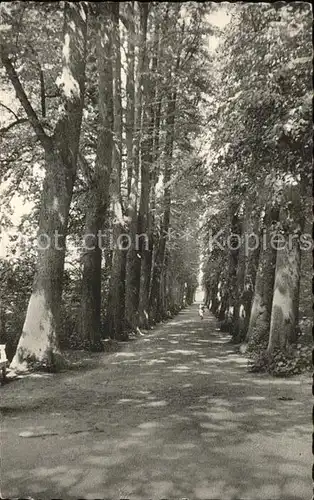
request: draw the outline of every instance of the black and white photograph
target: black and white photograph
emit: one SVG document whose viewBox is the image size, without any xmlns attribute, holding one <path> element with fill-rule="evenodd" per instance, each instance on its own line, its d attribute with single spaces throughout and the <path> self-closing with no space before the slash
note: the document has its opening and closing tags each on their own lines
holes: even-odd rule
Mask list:
<svg viewBox="0 0 314 500">
<path fill-rule="evenodd" d="M 309 500 L 313 499 L 312 461 L 313 240 L 312 158 L 313 152 L 313 57 L 312 38 L 313 16 L 311 2 L 77 1 L 1 1 L 0 8 L 0 500 Z"/>
</svg>

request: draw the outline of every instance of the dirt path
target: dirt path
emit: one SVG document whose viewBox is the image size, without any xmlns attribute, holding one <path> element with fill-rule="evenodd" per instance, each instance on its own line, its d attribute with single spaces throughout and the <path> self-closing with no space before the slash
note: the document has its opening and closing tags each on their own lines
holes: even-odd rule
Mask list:
<svg viewBox="0 0 314 500">
<path fill-rule="evenodd" d="M 122 352 L 103 357 L 101 366 L 89 371 L 26 379 L 9 384 L 0 389 L 2 414 L 1 431 L 1 490 L 3 498 L 29 495 L 37 499 L 87 499 L 104 498 L 113 500 L 127 498 L 131 500 L 190 499 L 311 500 L 311 379 L 305 376 L 289 379 L 275 379 L 245 372 L 246 360 L 238 355 L 225 336 L 218 331 L 214 319 L 207 316 L 201 322 L 195 305 L 148 335 L 127 345 Z"/>
</svg>

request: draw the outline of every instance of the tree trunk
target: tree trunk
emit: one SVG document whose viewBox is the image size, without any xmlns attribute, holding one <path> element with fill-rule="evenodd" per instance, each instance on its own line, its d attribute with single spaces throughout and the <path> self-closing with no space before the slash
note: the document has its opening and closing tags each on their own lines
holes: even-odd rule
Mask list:
<svg viewBox="0 0 314 500">
<path fill-rule="evenodd" d="M 121 205 L 117 199 L 114 199 L 114 209 L 113 236 L 115 246 L 113 250 L 111 273 L 109 284 L 109 291 L 107 313 L 107 317 L 108 333 L 111 338 L 120 341 L 124 341 L 128 339 L 128 335 L 126 330 L 125 317 L 125 281 L 126 259 L 126 251 L 124 233 L 124 225 L 122 219 L 122 212 Z"/>
<path fill-rule="evenodd" d="M 239 315 L 241 334 L 241 339 L 245 339 L 248 331 L 251 311 L 257 272 L 259 262 L 260 248 L 258 245 L 255 249 L 247 249 L 245 257 L 245 272 L 244 281 L 240 299 L 241 301 Z M 258 219 L 253 224 L 253 234 L 258 236 L 260 232 L 260 224 Z M 248 234 L 250 225 L 248 223 L 246 234 Z M 247 245 L 249 248 L 249 241 Z"/>
<path fill-rule="evenodd" d="M 154 158 L 156 154 L 154 150 L 155 118 L 155 102 L 157 89 L 156 80 L 156 74 L 158 62 L 158 27 L 156 27 L 154 35 L 155 52 L 152 61 L 151 71 L 149 72 L 148 57 L 145 58 L 144 70 L 145 74 L 144 83 L 144 102 L 143 133 L 141 151 L 141 195 L 139 211 L 138 228 L 139 235 L 144 234 L 140 239 L 141 270 L 139 300 L 139 326 L 149 329 L 149 295 L 151 279 L 152 258 L 153 246 L 153 214 L 151 210 L 154 196 L 155 171 Z"/>
<path fill-rule="evenodd" d="M 119 29 L 119 2 L 112 3 L 112 7 L 114 14 L 114 72 L 114 128 L 115 146 L 113 152 L 112 162 L 113 166 L 112 191 L 113 209 L 113 239 L 114 243 L 108 301 L 107 320 L 109 337 L 122 341 L 127 340 L 128 336 L 125 330 L 125 283 L 126 261 L 125 236 L 124 238 L 125 228 L 123 213 L 121 186 L 122 164 L 122 122 L 121 81 L 121 47 Z M 128 146 L 130 137 L 128 135 L 131 131 L 127 128 L 127 146 L 128 162 L 130 153 Z M 130 126 L 131 116 L 127 117 L 127 127 Z M 128 102 L 128 107 L 132 106 L 132 102 Z M 129 64 L 134 65 L 133 59 Z"/>
<path fill-rule="evenodd" d="M 271 244 L 271 239 L 274 235 L 274 227 L 278 220 L 279 214 L 278 207 L 266 207 L 267 212 L 264 219 L 264 223 L 262 229 L 262 236 L 260 246 L 260 250 L 259 263 L 256 277 L 254 295 L 251 311 L 249 325 L 246 340 L 249 346 L 253 348 L 257 346 L 261 349 L 266 348 L 269 334 L 270 321 L 274 282 L 276 261 L 276 251 Z"/>
<path fill-rule="evenodd" d="M 50 155 L 46 153 L 46 175 L 43 188 L 38 237 L 38 256 L 35 280 L 25 319 L 22 335 L 19 341 L 16 353 L 11 364 L 11 369 L 20 370 L 30 368 L 41 368 L 52 369 L 57 362 L 60 355 L 58 343 L 60 307 L 62 292 L 62 286 L 65 251 L 65 241 L 69 211 L 72 193 L 71 185 L 72 181 L 64 170 L 62 162 L 53 150 Z"/>
<path fill-rule="evenodd" d="M 138 199 L 139 169 L 140 161 L 140 149 L 142 129 L 142 109 L 144 73 L 146 63 L 147 51 L 146 42 L 147 34 L 148 2 L 138 3 L 140 13 L 139 58 L 137 72 L 137 82 L 134 125 L 133 148 L 133 161 L 134 166 L 128 207 L 129 229 L 129 234 L 131 245 L 127 253 L 126 262 L 125 306 L 127 322 L 132 330 L 136 330 L 138 323 L 138 315 L 141 267 L 141 256 L 137 236 L 138 224 L 138 211 L 137 213 Z"/>
<path fill-rule="evenodd" d="M 102 5 L 98 17 L 96 48 L 98 72 L 98 106 L 99 110 L 98 127 L 98 134 L 94 178 L 90 187 L 90 197 L 86 217 L 85 228 L 84 247 L 81 259 L 83 266 L 80 317 L 80 334 L 83 346 L 88 349 L 97 350 L 101 349 L 101 283 L 102 241 L 100 241 L 100 234 L 104 228 L 108 212 L 110 180 L 112 161 L 113 95 L 112 80 L 112 48 L 110 26 L 110 14 L 108 6 Z"/>
<path fill-rule="evenodd" d="M 226 319 L 228 312 L 229 297 L 228 292 L 226 288 L 226 284 L 224 282 L 219 292 L 221 296 L 217 312 L 217 317 L 220 322 L 222 322 L 222 328 L 225 328 L 226 324 Z"/>
<path fill-rule="evenodd" d="M 128 24 L 128 48 L 127 59 L 126 94 L 127 101 L 125 127 L 126 142 L 127 156 L 127 193 L 129 198 L 131 194 L 131 190 L 133 170 L 133 145 L 135 101 L 135 49 L 134 47 L 135 41 L 134 10 L 134 1 L 128 3 L 128 7 L 129 11 L 128 14 L 129 19 Z"/>
<path fill-rule="evenodd" d="M 186 292 L 186 301 L 187 305 L 192 305 L 194 301 L 195 288 L 192 284 L 188 284 Z"/>
<path fill-rule="evenodd" d="M 71 4 L 66 1 L 64 11 L 64 50 L 63 71 L 60 82 L 64 105 L 64 110 L 56 126 L 54 136 L 51 138 L 46 135 L 22 87 L 9 59 L 2 53 L 7 73 L 38 137 L 45 150 L 45 163 L 46 173 L 42 195 L 39 225 L 39 245 L 38 258 L 32 294 L 29 302 L 22 334 L 18 344 L 16 353 L 11 364 L 11 368 L 20 371 L 30 368 L 54 370 L 60 359 L 58 339 L 66 236 L 69 211 L 76 172 L 84 93 L 86 49 L 86 10 L 82 3 Z M 69 74 L 73 77 L 70 81 Z"/>
<path fill-rule="evenodd" d="M 4 305 L 3 305 L 1 297 L 0 298 L 0 342 L 1 344 L 5 344 L 7 342 L 6 325 L 6 311 Z"/>
<path fill-rule="evenodd" d="M 145 317 L 145 321 L 148 326 L 155 320 L 155 316 L 150 316 L 150 300 L 152 284 L 152 273 L 159 243 L 155 233 L 156 190 L 156 186 L 159 177 L 160 151 L 160 132 L 162 101 L 162 96 L 157 75 L 160 68 L 162 54 L 160 40 L 159 25 L 155 25 L 154 42 L 156 51 L 153 57 L 152 68 L 152 72 L 156 79 L 152 99 L 153 105 L 151 106 L 152 120 L 152 162 L 150 180 L 150 197 L 149 238 L 149 245 L 150 255 L 146 257 L 151 261 L 146 266 L 150 265 L 149 285 L 147 295 L 144 295 L 144 289 L 142 295 L 145 304 L 140 304 L 140 311 L 148 311 L 148 318 L 145 313 L 141 315 Z M 148 278 L 144 285 L 148 286 Z"/>
<path fill-rule="evenodd" d="M 171 179 L 171 167 L 173 151 L 174 137 L 175 114 L 176 108 L 176 91 L 168 96 L 167 114 L 166 121 L 166 135 L 164 167 L 164 212 L 161 227 L 159 245 L 155 257 L 152 279 L 151 294 L 149 304 L 149 316 L 158 321 L 161 317 L 160 305 L 161 277 L 165 270 L 164 263 L 165 258 L 166 242 L 170 225 L 171 193 L 170 181 Z"/>
<path fill-rule="evenodd" d="M 140 283 L 139 306 L 139 326 L 148 329 L 149 327 L 149 317 L 148 313 L 149 309 L 149 292 L 151 279 L 152 257 L 152 249 L 151 251 L 152 240 L 153 239 L 149 238 L 148 243 L 148 249 L 143 249 L 141 252 L 142 255 L 141 260 L 141 274 Z"/>
<path fill-rule="evenodd" d="M 253 208 L 251 205 L 247 205 L 245 209 L 245 213 L 242 219 L 242 231 L 241 246 L 239 250 L 237 277 L 237 306 L 234 312 L 234 323 L 237 323 L 235 342 L 243 342 L 246 336 L 248 327 L 255 282 L 256 270 L 258 265 L 259 249 L 255 249 L 249 250 L 250 240 L 247 239 L 250 233 L 251 234 L 259 235 L 259 220 L 255 217 L 253 221 L 251 216 Z"/>
<path fill-rule="evenodd" d="M 102 255 L 101 250 L 96 243 L 93 249 L 93 242 L 91 246 L 86 248 L 82 256 L 83 266 L 81 298 L 80 317 L 80 336 L 83 348 L 87 350 L 101 350 L 101 344 L 100 340 L 101 334 L 101 267 Z M 88 235 L 90 226 L 87 221 L 86 226 Z"/>
<path fill-rule="evenodd" d="M 283 243 L 278 245 L 275 277 L 275 281 L 271 314 L 269 339 L 267 350 L 270 353 L 277 349 L 283 350 L 296 340 L 298 320 L 299 295 L 301 257 L 300 240 L 300 236 L 304 226 L 303 211 L 300 194 L 300 186 L 291 185 L 286 187 L 284 203 L 280 211 L 281 234 L 284 238 Z"/>
<path fill-rule="evenodd" d="M 210 309 L 213 314 L 216 315 L 218 310 L 219 305 L 219 301 L 217 295 L 218 295 L 218 291 L 219 275 L 215 278 L 217 279 L 212 283 L 209 293 L 210 291 L 209 300 L 210 298 L 209 304 L 210 302 Z"/>
<path fill-rule="evenodd" d="M 240 307 L 239 286 L 239 265 L 240 249 L 241 227 L 241 223 L 239 213 L 239 206 L 236 204 L 232 204 L 230 209 L 231 215 L 231 233 L 229 255 L 229 265 L 228 288 L 228 305 L 227 318 L 226 318 L 228 329 L 230 323 L 230 328 L 234 342 L 238 342 L 239 338 L 239 311 Z"/>
<path fill-rule="evenodd" d="M 171 196 L 171 182 L 172 168 L 173 150 L 175 134 L 175 119 L 177 99 L 177 82 L 176 84 L 177 73 L 180 67 L 181 55 L 181 46 L 179 46 L 176 61 L 175 67 L 170 69 L 169 76 L 169 82 L 171 82 L 174 90 L 168 91 L 167 100 L 166 118 L 165 123 L 166 131 L 164 157 L 164 205 L 163 216 L 160 229 L 160 236 L 155 255 L 152 272 L 152 279 L 149 303 L 149 316 L 153 322 L 158 321 L 165 315 L 164 305 L 164 287 L 167 271 L 167 262 L 165 261 L 166 251 L 166 242 L 170 226 Z M 156 128 L 157 134 L 154 139 L 159 150 L 159 121 Z M 164 21 L 164 26 L 168 25 L 168 9 Z M 158 121 L 160 120 L 161 102 L 157 113 Z M 161 58 L 163 55 L 163 43 L 160 47 Z M 184 32 L 184 23 L 182 26 L 182 35 Z M 163 36 L 166 31 L 163 30 Z M 181 10 L 179 5 L 178 10 Z"/>
</svg>

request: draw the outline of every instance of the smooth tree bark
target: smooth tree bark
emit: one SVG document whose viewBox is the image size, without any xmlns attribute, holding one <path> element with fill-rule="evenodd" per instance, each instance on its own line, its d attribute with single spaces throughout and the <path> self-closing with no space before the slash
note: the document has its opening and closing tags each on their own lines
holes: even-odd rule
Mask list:
<svg viewBox="0 0 314 500">
<path fill-rule="evenodd" d="M 187 285 L 186 293 L 186 297 L 185 295 L 187 305 L 192 305 L 195 299 L 195 291 L 196 293 L 197 284 L 189 283 Z"/>
<path fill-rule="evenodd" d="M 144 72 L 147 54 L 147 32 L 148 10 L 148 2 L 138 3 L 140 19 L 139 34 L 138 40 L 139 48 L 137 69 L 136 76 L 136 89 L 135 94 L 134 117 L 133 153 L 133 168 L 132 179 L 128 204 L 129 235 L 130 247 L 127 253 L 126 264 L 125 307 L 126 320 L 130 329 L 134 331 L 138 328 L 138 315 L 141 265 L 141 257 L 139 245 L 139 240 L 137 236 L 138 224 L 139 189 L 140 159 L 140 154 L 142 127 L 143 97 Z"/>
<path fill-rule="evenodd" d="M 300 274 L 301 268 L 301 254 L 300 239 L 304 225 L 304 212 L 301 200 L 300 185 L 295 184 L 291 184 L 285 187 L 284 197 L 280 213 L 280 233 L 278 237 L 274 290 L 272 304 L 270 324 L 269 340 L 267 348 L 268 353 L 272 353 L 277 349 L 284 350 L 296 340 L 297 334 L 299 299 Z"/>
<path fill-rule="evenodd" d="M 246 244 L 244 241 L 245 261 L 244 282 L 240 299 L 239 322 L 241 336 L 241 340 L 245 340 L 248 330 L 254 292 L 256 277 L 259 262 L 260 248 L 256 244 L 256 248 L 248 249 L 251 244 L 248 239 Z M 253 234 L 259 237 L 259 220 L 253 224 Z M 247 230 L 246 234 L 248 234 Z"/>
<path fill-rule="evenodd" d="M 128 24 L 127 22 L 128 30 L 127 47 L 126 92 L 126 97 L 125 130 L 127 157 L 127 193 L 129 198 L 131 194 L 132 179 L 133 173 L 133 139 L 134 135 L 135 91 L 135 38 L 134 7 L 134 1 L 128 3 Z"/>
<path fill-rule="evenodd" d="M 226 319 L 228 315 L 229 311 L 229 291 L 227 285 L 227 279 L 224 280 L 220 282 L 220 287 L 218 292 L 219 302 L 217 313 L 217 317 L 218 319 L 221 323 L 221 328 L 223 329 L 227 328 L 227 324 Z"/>
<path fill-rule="evenodd" d="M 219 275 L 219 279 L 217 287 L 217 297 L 216 295 L 218 305 L 216 314 L 219 321 L 223 322 L 227 316 L 228 312 L 229 300 L 229 290 L 228 286 L 229 282 L 229 253 L 223 258 L 222 262 L 224 266 L 221 269 Z"/>
<path fill-rule="evenodd" d="M 206 305 L 212 313 L 216 316 L 218 316 L 218 311 L 219 309 L 221 296 L 220 291 L 222 278 L 221 275 L 223 273 L 220 271 L 224 268 L 222 260 L 224 256 L 223 252 L 217 248 L 213 248 L 210 253 L 206 265 L 204 269 L 204 275 L 206 278 L 204 283 L 205 291 L 205 297 L 204 301 Z"/>
<path fill-rule="evenodd" d="M 113 128 L 113 100 L 112 47 L 112 18 L 109 4 L 99 4 L 97 16 L 96 51 L 98 74 L 98 122 L 96 155 L 94 175 L 90 186 L 88 203 L 86 214 L 84 241 L 84 246 L 81 259 L 83 269 L 82 276 L 81 302 L 80 313 L 80 336 L 82 344 L 85 348 L 95 350 L 101 349 L 101 283 L 102 261 L 102 245 L 108 243 L 103 241 L 102 232 L 108 225 L 107 221 L 110 195 L 110 179 L 112 166 Z"/>
<path fill-rule="evenodd" d="M 163 213 L 160 228 L 160 235 L 154 253 L 149 303 L 149 317 L 151 322 L 157 322 L 167 315 L 165 299 L 165 291 L 167 275 L 166 243 L 170 227 L 171 203 L 171 189 L 172 167 L 173 153 L 175 137 L 175 126 L 177 106 L 178 86 L 178 75 L 180 68 L 182 52 L 182 42 L 184 39 L 184 32 L 185 26 L 183 22 L 181 30 L 181 37 L 178 41 L 178 47 L 175 62 L 167 71 L 167 83 L 165 95 L 165 111 L 166 117 L 164 122 L 166 131 L 163 159 Z M 162 29 L 161 36 L 166 38 L 169 27 L 169 10 L 167 6 Z M 160 45 L 160 55 L 163 59 L 165 47 L 164 39 Z M 176 8 L 178 15 L 181 8 L 179 4 Z M 157 135 L 158 147 L 159 150 L 159 131 Z M 160 107 L 156 115 L 160 118 Z"/>
<path fill-rule="evenodd" d="M 6 311 L 4 305 L 3 305 L 1 297 L 0 298 L 0 342 L 1 344 L 5 344 L 7 339 L 6 328 Z"/>
<path fill-rule="evenodd" d="M 168 256 L 169 260 L 169 264 L 167 267 L 168 271 L 166 277 L 166 296 L 165 298 L 166 302 L 164 307 L 168 316 L 169 312 L 171 316 L 176 314 L 184 307 L 185 303 L 185 294 L 186 284 L 183 278 L 177 275 L 177 273 L 172 270 L 175 266 L 174 260 L 176 256 Z"/>
<path fill-rule="evenodd" d="M 147 55 L 145 58 L 144 69 L 145 75 L 143 85 L 144 91 L 143 102 L 144 106 L 143 115 L 143 130 L 141 146 L 141 190 L 138 223 L 139 247 L 141 258 L 141 269 L 139 299 L 139 327 L 149 328 L 149 297 L 151 278 L 153 247 L 153 231 L 154 217 L 153 213 L 154 205 L 154 191 L 156 179 L 155 171 L 156 167 L 156 153 L 154 139 L 156 137 L 155 126 L 155 110 L 156 106 L 155 102 L 157 94 L 157 81 L 156 74 L 158 66 L 159 32 L 158 34 L 158 25 L 155 27 L 153 41 L 154 50 L 150 69 Z"/>
<path fill-rule="evenodd" d="M 254 296 L 252 304 L 248 329 L 245 342 L 251 348 L 256 348 L 261 349 L 267 346 L 269 334 L 271 311 L 274 285 L 276 261 L 276 249 L 274 248 L 273 241 L 279 216 L 279 209 L 278 205 L 269 203 L 266 207 L 266 211 L 262 225 L 260 237 L 259 254 L 259 262 L 255 281 Z"/>
<path fill-rule="evenodd" d="M 160 173 L 161 153 L 160 138 L 162 119 L 162 115 L 163 93 L 161 89 L 160 76 L 163 54 L 163 47 L 160 41 L 160 26 L 157 20 L 154 35 L 154 44 L 155 50 L 152 62 L 152 70 L 150 74 L 156 79 L 153 83 L 153 91 L 151 111 L 152 115 L 151 117 L 152 139 L 152 162 L 150 174 L 150 191 L 149 198 L 150 202 L 149 225 L 149 230 L 148 241 L 150 254 L 150 274 L 148 294 L 146 295 L 143 288 L 142 289 L 140 300 L 140 318 L 142 317 L 145 325 L 149 327 L 156 320 L 150 313 L 150 301 L 152 285 L 153 281 L 152 276 L 153 269 L 159 243 L 159 239 L 157 235 L 157 229 L 155 213 L 157 208 L 156 195 L 156 188 Z M 148 314 L 148 318 L 144 312 L 145 307 Z M 141 296 L 143 298 L 141 304 Z"/>
<path fill-rule="evenodd" d="M 116 340 L 127 340 L 128 336 L 125 327 L 125 292 L 126 250 L 127 248 L 124 234 L 126 230 L 124 219 L 124 211 L 122 203 L 121 183 L 122 167 L 122 128 L 123 124 L 122 113 L 121 88 L 121 46 L 119 30 L 119 2 L 112 3 L 113 17 L 113 35 L 114 75 L 114 146 L 112 160 L 112 211 L 113 219 L 112 223 L 113 239 L 113 251 L 107 311 L 107 317 L 108 333 L 110 337 Z"/>
<path fill-rule="evenodd" d="M 228 238 L 229 248 L 228 285 L 227 283 L 228 295 L 228 305 L 225 318 L 224 319 L 227 328 L 231 330 L 233 341 L 238 341 L 239 329 L 239 311 L 240 307 L 239 286 L 239 281 L 241 281 L 242 268 L 240 271 L 239 268 L 239 259 L 241 255 L 240 251 L 241 249 L 241 218 L 239 214 L 239 207 L 237 203 L 232 203 L 230 207 L 230 222 L 231 220 L 230 229 L 231 233 Z"/>
<path fill-rule="evenodd" d="M 242 219 L 242 229 L 241 246 L 239 250 L 237 277 L 237 306 L 234 313 L 234 322 L 237 326 L 234 330 L 237 342 L 243 342 L 246 336 L 249 322 L 257 268 L 259 255 L 259 248 L 255 238 L 259 235 L 259 218 L 254 215 L 254 208 L 249 202 L 244 208 Z"/>
<path fill-rule="evenodd" d="M 219 275 L 218 272 L 216 278 L 211 285 L 209 292 L 209 296 L 207 301 L 210 309 L 213 314 L 216 315 L 218 311 L 219 305 L 218 284 L 219 286 Z"/>
<path fill-rule="evenodd" d="M 63 110 L 51 137 L 46 134 L 22 86 L 6 47 L 2 47 L 1 58 L 7 74 L 34 130 L 45 151 L 45 177 L 42 191 L 38 238 L 38 257 L 34 282 L 23 329 L 11 366 L 12 370 L 21 371 L 31 368 L 54 370 L 61 360 L 58 339 L 60 320 L 60 305 L 61 301 L 66 237 L 69 211 L 76 174 L 79 143 L 84 97 L 87 26 L 87 10 L 84 3 L 76 3 L 64 2 L 63 57 L 62 74 L 58 81 L 63 101 Z"/>
<path fill-rule="evenodd" d="M 177 92 L 169 92 L 166 115 L 166 138 L 164 156 L 164 194 L 163 198 L 164 202 L 163 216 L 162 218 L 159 243 L 155 257 L 152 277 L 152 281 L 149 305 L 149 316 L 155 321 L 159 321 L 165 312 L 162 306 L 163 302 L 161 295 L 161 288 L 162 276 L 165 270 L 165 260 L 166 242 L 170 225 L 171 199 L 171 184 L 172 162 L 175 126 L 175 119 Z"/>
</svg>

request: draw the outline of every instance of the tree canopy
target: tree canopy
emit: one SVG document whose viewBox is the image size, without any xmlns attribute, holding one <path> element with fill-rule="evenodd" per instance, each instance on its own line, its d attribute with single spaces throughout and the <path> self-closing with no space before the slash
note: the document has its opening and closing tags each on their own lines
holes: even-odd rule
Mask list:
<svg viewBox="0 0 314 500">
<path fill-rule="evenodd" d="M 41 368 L 56 369 L 61 363 L 64 348 L 103 350 L 104 340 L 127 341 L 131 333 L 148 329 L 192 303 L 202 275 L 206 303 L 235 342 L 252 355 L 254 369 L 299 370 L 304 360 L 300 355 L 300 335 L 306 339 L 309 310 L 309 220 L 312 134 L 311 125 L 311 11 L 308 3 L 240 3 L 224 5 L 192 2 L 1 2 L 1 113 L 0 134 L 2 145 L 0 156 L 2 252 L 1 256 L 0 337 L 9 343 L 15 369 Z M 220 28 L 216 17 L 227 8 L 229 20 Z M 280 247 L 279 238 L 288 241 L 294 235 L 291 245 Z M 249 248 L 257 236 L 265 245 Z M 47 248 L 38 248 L 40 238 L 50 242 Z M 210 48 L 214 39 L 218 48 Z"/>
</svg>

